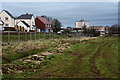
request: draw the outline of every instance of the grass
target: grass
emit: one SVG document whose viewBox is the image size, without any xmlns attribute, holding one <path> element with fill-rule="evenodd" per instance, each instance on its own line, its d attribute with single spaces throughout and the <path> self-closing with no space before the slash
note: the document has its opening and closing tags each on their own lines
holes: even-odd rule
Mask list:
<svg viewBox="0 0 120 80">
<path fill-rule="evenodd" d="M 107 39 L 108 44 L 106 45 L 108 46 L 102 47 L 101 56 L 100 55 L 98 59 L 96 59 L 96 65 L 101 74 L 105 76 L 105 78 L 109 78 L 111 75 L 113 78 L 117 78 L 118 76 L 118 65 L 117 67 L 118 63 L 118 40 L 115 38 L 111 38 Z"/>
<path fill-rule="evenodd" d="M 107 78 L 117 78 L 118 76 L 118 38 L 116 37 L 100 37 L 96 39 L 84 40 L 82 40 L 82 41 L 78 39 L 74 40 L 70 39 L 62 40 L 54 40 L 50 41 L 46 40 L 41 42 L 42 41 L 35 42 L 29 42 L 25 44 L 23 43 L 6 46 L 4 46 L 3 50 L 4 54 L 7 54 L 4 56 L 9 56 L 9 52 L 14 53 L 11 57 L 15 55 L 17 50 L 20 54 L 25 52 L 23 51 L 27 49 L 27 51 L 28 53 L 33 52 L 35 52 L 35 54 L 40 54 L 45 51 L 54 53 L 56 54 L 49 55 L 42 61 L 40 61 L 40 64 L 38 64 L 34 63 L 38 60 L 32 60 L 31 62 L 27 63 L 23 63 L 23 59 L 25 59 L 31 56 L 33 54 L 30 54 L 26 56 L 20 57 L 18 60 L 14 59 L 7 63 L 4 63 L 3 66 L 7 66 L 6 69 L 3 69 L 4 71 L 13 66 L 17 65 L 17 67 L 15 67 L 11 73 L 6 74 L 6 73 L 2 76 L 5 78 L 47 78 L 100 78 L 98 77 Z M 39 45 L 39 49 L 41 50 L 41 48 L 40 48 L 42 45 L 46 46 L 44 50 L 40 51 L 37 51 L 33 49 L 37 48 Z M 29 45 L 33 44 L 34 43 L 34 44 L 30 50 L 28 47 Z M 24 72 L 20 73 L 19 71 L 15 69 L 18 68 Z M 22 49 L 18 50 L 19 46 Z M 93 69 L 92 65 L 94 65 L 95 68 Z M 99 74 L 95 73 L 96 71 L 100 73 Z M 46 49 L 47 45 L 49 47 Z M 23 68 L 26 68 L 24 71 Z M 22 46 L 25 45 L 24 47 Z M 61 52 L 61 56 L 60 54 Z"/>
<path fill-rule="evenodd" d="M 35 33 L 31 33 L 31 39 L 30 38 L 30 34 L 26 34 L 26 41 L 30 40 L 35 40 L 44 39 L 44 33 L 39 33 L 41 34 L 37 33 L 36 32 L 36 36 Z M 60 35 L 51 33 L 49 36 L 49 34 L 45 34 L 45 39 L 53 39 L 56 38 L 54 39 L 64 38 L 68 38 L 68 36 L 64 35 Z M 18 42 L 19 38 L 18 33 L 17 35 L 13 34 L 10 34 L 9 39 L 10 42 Z M 8 35 L 6 34 L 7 35 L 2 35 L 2 42 L 8 42 Z M 25 34 L 21 34 L 20 37 L 20 41 L 25 41 Z"/>
</svg>

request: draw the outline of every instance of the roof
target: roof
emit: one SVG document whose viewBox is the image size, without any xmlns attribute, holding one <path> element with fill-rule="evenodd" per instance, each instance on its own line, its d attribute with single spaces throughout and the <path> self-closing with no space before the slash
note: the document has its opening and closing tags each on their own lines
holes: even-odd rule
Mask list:
<svg viewBox="0 0 120 80">
<path fill-rule="evenodd" d="M 51 24 L 45 17 L 37 16 L 37 18 L 45 24 Z"/>
<path fill-rule="evenodd" d="M 21 22 L 28 27 L 31 27 L 24 21 L 19 21 Z"/>
<path fill-rule="evenodd" d="M 78 21 L 75 22 L 89 22 L 89 20 L 86 20 L 82 19 Z"/>
<path fill-rule="evenodd" d="M 12 14 L 5 10 L 2 11 L 5 11 L 11 18 L 15 18 L 12 16 Z"/>
<path fill-rule="evenodd" d="M 0 24 L 4 24 L 4 22 L 0 20 Z"/>
<path fill-rule="evenodd" d="M 91 26 L 89 27 L 96 28 L 104 28 L 104 26 Z"/>
<path fill-rule="evenodd" d="M 19 16 L 15 19 L 31 19 L 33 15 L 34 14 L 29 14 L 25 15 L 27 14 L 23 14 Z"/>
</svg>

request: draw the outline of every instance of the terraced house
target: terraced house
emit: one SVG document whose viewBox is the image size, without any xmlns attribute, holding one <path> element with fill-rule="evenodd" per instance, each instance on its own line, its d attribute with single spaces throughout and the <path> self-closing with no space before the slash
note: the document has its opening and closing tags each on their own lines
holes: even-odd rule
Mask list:
<svg viewBox="0 0 120 80">
<path fill-rule="evenodd" d="M 27 32 L 35 30 L 35 20 L 34 22 L 35 19 L 33 14 L 27 14 L 29 13 L 23 14 L 15 18 L 14 16 L 13 18 L 13 15 L 7 11 L 6 10 L 2 10 L 2 12 L 0 14 L 0 19 L 2 23 L 3 21 L 3 26 L 1 27 L 3 27 L 5 31 L 16 31 L 14 30 L 21 31 L 25 31 L 23 32 L 27 31 Z"/>
</svg>

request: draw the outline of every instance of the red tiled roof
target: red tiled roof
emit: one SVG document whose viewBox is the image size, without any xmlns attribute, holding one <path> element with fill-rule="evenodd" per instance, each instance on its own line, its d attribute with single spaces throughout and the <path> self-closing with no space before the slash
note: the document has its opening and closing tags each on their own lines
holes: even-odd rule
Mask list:
<svg viewBox="0 0 120 80">
<path fill-rule="evenodd" d="M 37 16 L 37 18 L 43 22 L 45 24 L 51 24 L 45 17 Z"/>
</svg>

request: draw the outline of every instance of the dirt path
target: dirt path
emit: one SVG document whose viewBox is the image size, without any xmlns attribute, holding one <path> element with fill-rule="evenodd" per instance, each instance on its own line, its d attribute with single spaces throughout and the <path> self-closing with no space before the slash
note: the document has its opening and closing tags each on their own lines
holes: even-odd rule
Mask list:
<svg viewBox="0 0 120 80">
<path fill-rule="evenodd" d="M 99 57 L 100 55 L 100 54 L 102 47 L 107 45 L 109 43 L 105 43 L 104 45 L 100 47 L 94 55 L 95 56 L 91 57 L 90 62 L 91 70 L 93 73 L 95 78 L 103 78 L 102 74 L 101 76 L 99 69 L 98 71 L 95 65 L 95 59 Z"/>
<path fill-rule="evenodd" d="M 108 56 L 108 54 L 112 45 L 112 43 L 111 43 L 103 54 L 103 58 L 107 58 Z"/>
</svg>

